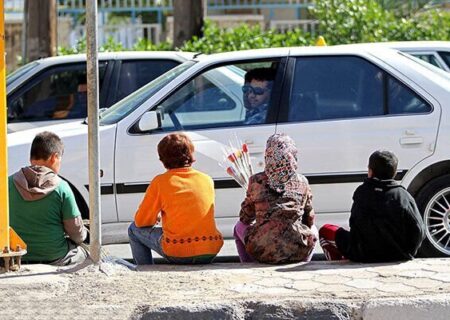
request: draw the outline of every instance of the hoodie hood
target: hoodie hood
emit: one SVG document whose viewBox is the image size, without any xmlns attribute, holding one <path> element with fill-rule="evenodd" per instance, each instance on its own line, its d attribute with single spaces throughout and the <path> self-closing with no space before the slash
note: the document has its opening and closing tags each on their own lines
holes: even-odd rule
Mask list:
<svg viewBox="0 0 450 320">
<path fill-rule="evenodd" d="M 381 189 L 384 191 L 389 189 L 398 188 L 402 186 L 393 179 L 383 180 L 381 180 L 377 178 L 366 178 L 366 182 L 373 186 L 374 189 Z"/>
<path fill-rule="evenodd" d="M 61 181 L 60 177 L 50 169 L 44 166 L 29 166 L 21 169 L 13 175 L 13 181 L 19 193 L 25 201 L 34 201 L 42 199 L 54 190 L 55 190 Z"/>
</svg>

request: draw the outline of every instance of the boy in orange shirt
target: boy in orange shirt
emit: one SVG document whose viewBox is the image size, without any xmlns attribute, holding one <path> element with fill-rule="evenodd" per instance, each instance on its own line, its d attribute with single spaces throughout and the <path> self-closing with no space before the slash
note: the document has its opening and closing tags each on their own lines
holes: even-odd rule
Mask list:
<svg viewBox="0 0 450 320">
<path fill-rule="evenodd" d="M 214 218 L 214 188 L 212 179 L 207 175 L 192 168 L 194 147 L 192 142 L 185 134 L 175 133 L 164 137 L 158 145 L 159 158 L 167 170 L 164 174 L 156 176 L 150 184 L 135 216 L 135 220 L 128 229 L 133 258 L 138 265 L 147 264 L 153 264 L 151 249 L 155 251 L 171 263 L 190 264 L 211 263 L 223 245 L 223 239 L 221 233 L 217 230 Z M 156 225 L 160 213 L 162 221 L 162 227 Z"/>
</svg>

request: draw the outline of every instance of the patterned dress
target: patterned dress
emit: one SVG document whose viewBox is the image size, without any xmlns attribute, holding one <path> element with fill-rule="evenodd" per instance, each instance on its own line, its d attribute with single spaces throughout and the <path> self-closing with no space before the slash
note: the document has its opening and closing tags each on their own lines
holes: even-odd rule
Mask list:
<svg viewBox="0 0 450 320">
<path fill-rule="evenodd" d="M 279 193 L 269 186 L 268 177 L 264 171 L 252 176 L 249 181 L 249 185 L 246 198 L 241 205 L 240 221 L 245 224 L 252 224 L 248 230 L 245 242 L 246 251 L 254 258 L 260 262 L 269 263 L 284 263 L 304 261 L 307 256 L 311 253 L 315 245 L 316 238 L 310 229 L 311 225 L 309 215 L 313 213 L 311 191 L 307 180 L 304 176 L 296 174 L 295 179 L 290 179 L 289 187 Z"/>
</svg>

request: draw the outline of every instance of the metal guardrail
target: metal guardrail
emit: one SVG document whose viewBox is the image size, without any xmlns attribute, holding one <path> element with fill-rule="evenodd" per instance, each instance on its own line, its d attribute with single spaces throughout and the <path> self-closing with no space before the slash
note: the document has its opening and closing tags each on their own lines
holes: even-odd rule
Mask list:
<svg viewBox="0 0 450 320">
<path fill-rule="evenodd" d="M 172 0 L 98 0 L 98 12 L 140 12 L 163 11 L 172 10 Z M 58 12 L 61 14 L 77 14 L 84 13 L 85 9 L 85 5 L 84 1 L 80 0 L 58 0 Z"/>
<path fill-rule="evenodd" d="M 312 5 L 312 0 L 207 0 L 208 10 L 244 9 L 298 9 L 307 7 Z M 171 11 L 173 7 L 173 0 L 98 0 L 99 10 L 101 12 L 126 12 Z M 59 0 L 58 12 L 65 14 L 74 14 L 84 12 L 84 1 L 80 0 Z"/>
<path fill-rule="evenodd" d="M 306 33 L 311 33 L 312 36 L 316 35 L 319 23 L 317 20 L 273 20 L 271 21 L 270 22 L 270 29 L 273 29 L 278 31 L 282 33 L 287 31 L 291 31 L 295 29 L 299 29 L 304 31 Z"/>
<path fill-rule="evenodd" d="M 207 0 L 208 10 L 245 9 L 291 9 L 295 8 L 299 9 L 312 5 L 312 0 Z M 151 11 L 155 12 L 166 11 L 171 11 L 173 7 L 173 0 L 98 0 L 98 6 L 99 12 L 146 12 Z M 70 14 L 83 13 L 85 9 L 85 1 L 81 0 L 58 0 L 59 3 L 58 8 L 59 13 L 66 14 Z"/>
<path fill-rule="evenodd" d="M 207 11 L 213 11 L 234 9 L 238 10 L 251 9 L 298 9 L 305 8 L 312 5 L 312 0 L 204 0 L 207 4 Z M 129 12 L 133 17 L 141 12 L 155 12 L 160 13 L 173 10 L 173 0 L 98 0 L 98 13 L 119 12 Z M 86 0 L 58 0 L 58 11 L 59 15 L 77 15 L 86 13 Z M 4 7 L 6 13 L 19 13 L 23 12 L 25 0 L 5 0 Z"/>
<path fill-rule="evenodd" d="M 298 8 L 296 9 L 307 7 L 312 5 L 313 0 L 208 0 L 208 10 L 238 9 L 291 9 Z"/>
</svg>

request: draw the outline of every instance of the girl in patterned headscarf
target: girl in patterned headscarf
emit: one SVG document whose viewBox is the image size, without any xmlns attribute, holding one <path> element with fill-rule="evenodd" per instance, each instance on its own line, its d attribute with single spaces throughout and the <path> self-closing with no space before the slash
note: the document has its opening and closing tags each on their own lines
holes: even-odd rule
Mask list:
<svg viewBox="0 0 450 320">
<path fill-rule="evenodd" d="M 298 184 L 299 180 L 299 176 L 296 172 L 297 168 L 297 149 L 293 140 L 288 136 L 284 134 L 273 134 L 267 141 L 265 153 L 265 167 L 264 171 L 268 178 L 268 183 L 271 189 L 279 193 L 283 193 L 287 190 L 294 193 L 300 191 L 295 188 L 291 188 L 293 184 Z"/>
<path fill-rule="evenodd" d="M 250 177 L 246 198 L 241 206 L 240 220 L 235 227 L 234 234 L 239 255 L 242 262 L 258 261 L 268 263 L 285 263 L 303 261 L 310 261 L 317 237 L 317 230 L 314 225 L 314 212 L 312 206 L 312 194 L 307 180 L 304 176 L 297 173 L 297 151 L 294 141 L 288 136 L 284 134 L 276 134 L 269 137 L 266 147 L 265 160 L 265 170 Z"/>
</svg>

